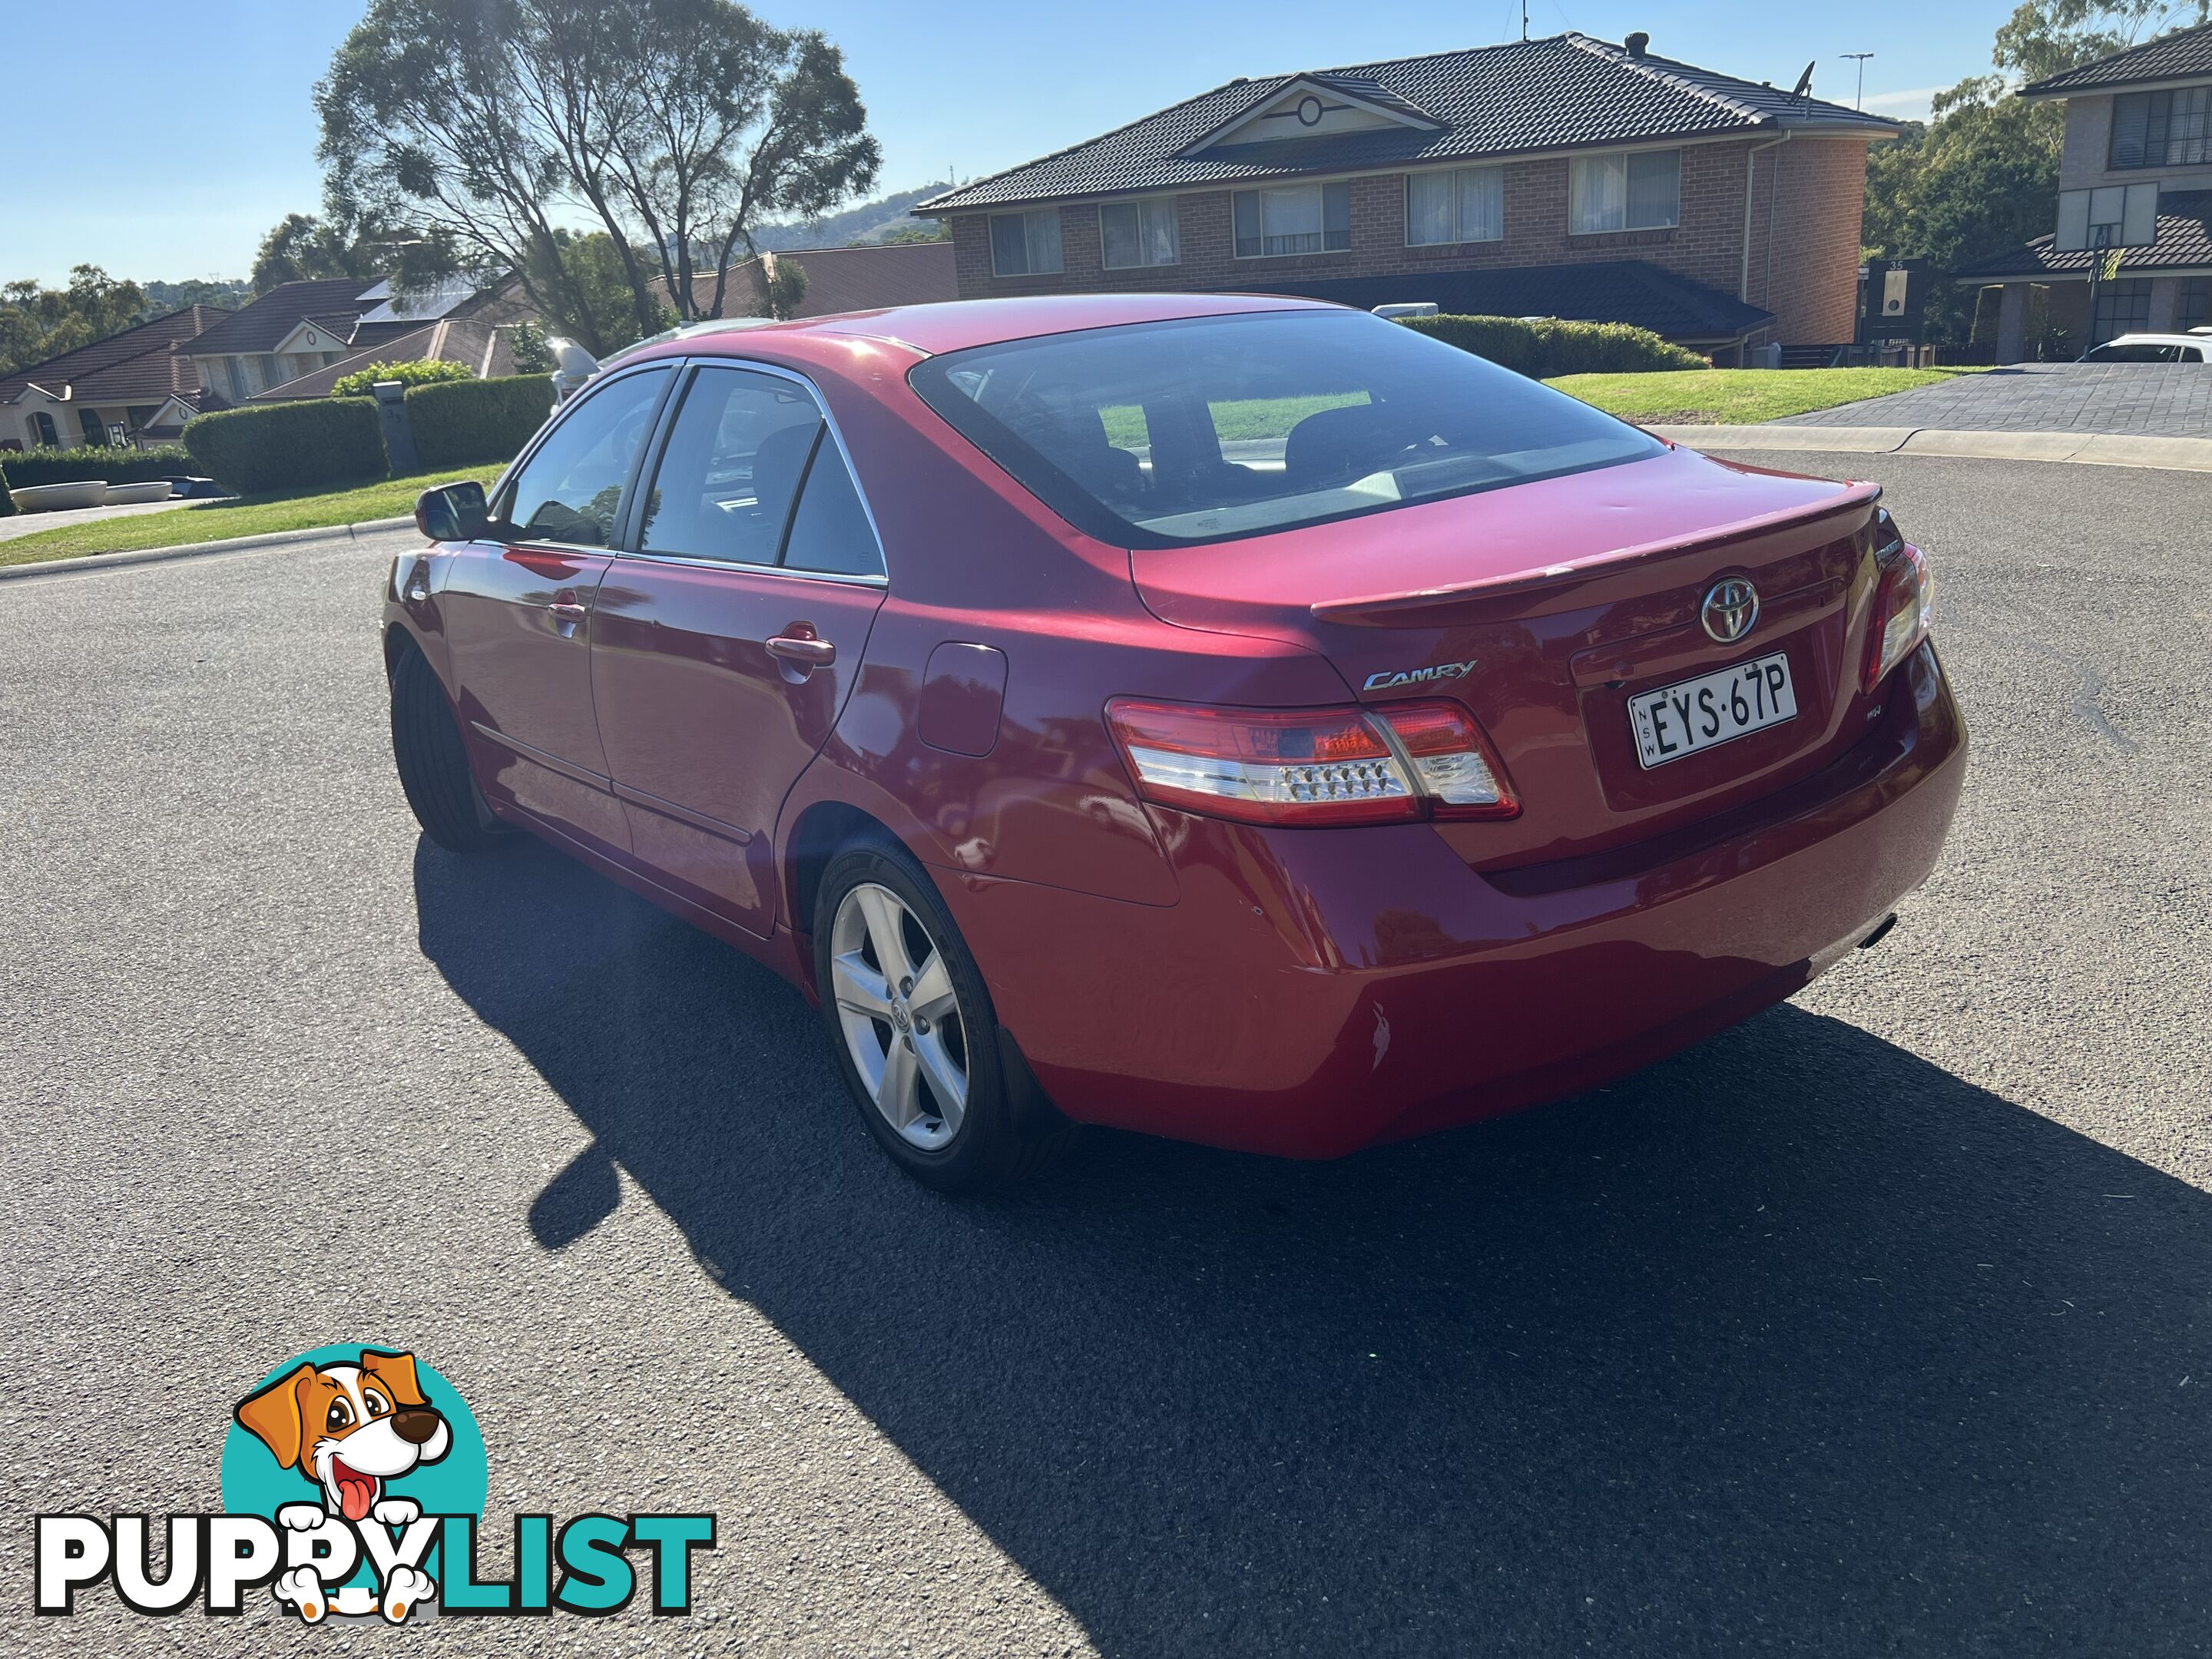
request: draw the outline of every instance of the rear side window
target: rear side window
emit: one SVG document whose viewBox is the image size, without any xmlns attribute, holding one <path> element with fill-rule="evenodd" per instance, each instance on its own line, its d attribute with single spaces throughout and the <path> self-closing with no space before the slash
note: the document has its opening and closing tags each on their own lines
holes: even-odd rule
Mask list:
<svg viewBox="0 0 2212 1659">
<path fill-rule="evenodd" d="M 829 574 L 872 575 L 883 574 L 884 568 L 872 526 L 838 445 L 826 434 L 817 446 L 791 527 L 782 562 L 787 568 Z"/>
<path fill-rule="evenodd" d="M 758 565 L 775 565 L 805 470 L 823 422 L 806 389 L 790 380 L 736 368 L 706 367 L 697 370 L 687 389 L 659 459 L 646 505 L 641 545 L 645 551 Z"/>
<path fill-rule="evenodd" d="M 1360 313 L 1316 309 L 1177 320 L 1084 331 L 971 349 L 929 359 L 910 372 L 910 383 L 932 408 L 1064 518 L 1092 536 L 1122 546 L 1161 547 L 1249 536 L 1662 454 L 1659 441 L 1569 397 L 1409 329 Z"/>
<path fill-rule="evenodd" d="M 622 494 L 640 448 L 647 435 L 656 406 L 672 370 L 646 370 L 611 381 L 576 404 L 548 435 L 516 476 L 504 516 L 518 527 L 523 539 L 587 547 L 611 546 L 620 512 Z"/>
</svg>

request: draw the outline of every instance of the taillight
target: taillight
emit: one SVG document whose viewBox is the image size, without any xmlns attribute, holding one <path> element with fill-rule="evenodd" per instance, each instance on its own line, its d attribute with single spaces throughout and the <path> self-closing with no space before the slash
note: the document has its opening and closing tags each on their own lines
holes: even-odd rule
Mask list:
<svg viewBox="0 0 2212 1659">
<path fill-rule="evenodd" d="M 1160 804 L 1247 822 L 1312 826 L 1406 821 L 1430 817 L 1509 817 L 1517 811 L 1473 720 L 1451 703 L 1406 703 L 1376 712 L 1352 708 L 1297 710 L 1218 708 L 1120 698 L 1108 704 L 1108 720 L 1144 798 Z"/>
<path fill-rule="evenodd" d="M 1919 550 L 1900 539 L 1881 557 L 1881 574 L 1876 591 L 1863 678 L 1863 689 L 1871 693 L 1885 676 L 1929 637 L 1932 610 L 1933 584 L 1928 561 Z"/>
</svg>

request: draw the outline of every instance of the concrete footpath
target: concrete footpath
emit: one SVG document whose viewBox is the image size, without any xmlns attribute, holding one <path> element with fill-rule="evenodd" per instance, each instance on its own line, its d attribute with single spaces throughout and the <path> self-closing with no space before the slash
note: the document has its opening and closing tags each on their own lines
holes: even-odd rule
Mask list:
<svg viewBox="0 0 2212 1659">
<path fill-rule="evenodd" d="M 2212 471 L 2212 438 L 2049 432 L 1948 430 L 1902 426 L 1801 426 L 1771 423 L 1754 425 L 1650 425 L 1646 429 L 1671 441 L 1699 450 L 1889 453 Z"/>
</svg>

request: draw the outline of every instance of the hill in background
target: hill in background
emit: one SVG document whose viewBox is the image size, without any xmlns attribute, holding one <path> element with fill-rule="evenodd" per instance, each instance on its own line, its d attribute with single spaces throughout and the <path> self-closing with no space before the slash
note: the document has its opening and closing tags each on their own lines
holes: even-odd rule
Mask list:
<svg viewBox="0 0 2212 1659">
<path fill-rule="evenodd" d="M 763 226 L 754 233 L 753 240 L 760 249 L 781 252 L 798 249 L 842 246 L 856 243 L 880 241 L 888 233 L 903 228 L 929 225 L 932 222 L 912 219 L 908 210 L 914 204 L 951 188 L 947 183 L 937 182 L 889 195 L 817 220 Z"/>
</svg>

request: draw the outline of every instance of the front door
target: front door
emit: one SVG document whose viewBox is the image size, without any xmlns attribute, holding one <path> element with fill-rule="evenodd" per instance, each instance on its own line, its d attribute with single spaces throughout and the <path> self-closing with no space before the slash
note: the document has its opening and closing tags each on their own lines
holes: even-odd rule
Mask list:
<svg viewBox="0 0 2212 1659">
<path fill-rule="evenodd" d="M 662 450 L 632 552 L 619 556 L 599 588 L 591 655 L 597 720 L 615 790 L 628 813 L 635 860 L 671 890 L 764 936 L 775 924 L 774 830 L 784 796 L 828 738 L 854 678 L 884 586 L 878 544 L 835 434 L 805 384 L 767 371 L 707 365 L 695 369 Z"/>
<path fill-rule="evenodd" d="M 590 658 L 594 605 L 610 563 L 623 495 L 673 368 L 659 367 L 610 380 L 573 405 L 494 502 L 495 523 L 483 539 L 467 544 L 452 561 L 440 598 L 464 730 L 488 793 L 602 851 L 628 851 L 628 822 L 614 798 L 592 710 Z"/>
</svg>

